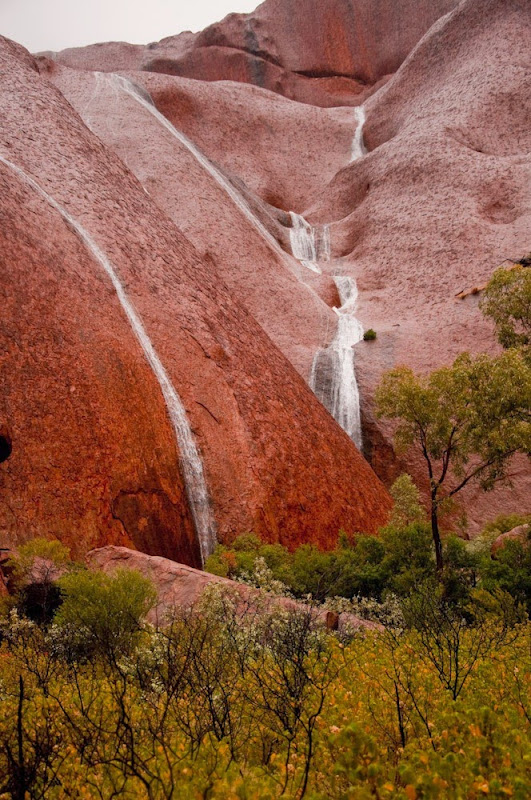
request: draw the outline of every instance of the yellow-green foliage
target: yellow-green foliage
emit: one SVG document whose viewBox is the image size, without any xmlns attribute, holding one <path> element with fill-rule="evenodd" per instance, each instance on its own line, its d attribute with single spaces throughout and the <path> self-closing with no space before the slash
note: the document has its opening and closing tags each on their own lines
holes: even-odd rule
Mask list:
<svg viewBox="0 0 531 800">
<path fill-rule="evenodd" d="M 14 577 L 17 583 L 24 582 L 30 573 L 36 558 L 50 563 L 51 569 L 65 567 L 70 564 L 70 550 L 58 540 L 41 538 L 35 538 L 20 546 L 16 555 L 10 559 L 14 573 Z"/>
<path fill-rule="evenodd" d="M 495 325 L 499 341 L 504 348 L 520 348 L 528 361 L 531 357 L 531 269 L 521 264 L 510 270 L 501 268 L 496 271 L 487 285 L 481 305 L 484 315 L 492 319 Z M 529 257 L 522 260 L 529 261 Z"/>
<path fill-rule="evenodd" d="M 401 474 L 394 482 L 390 489 L 390 493 L 394 503 L 389 524 L 394 527 L 399 526 L 406 526 L 415 522 L 421 522 L 426 520 L 426 513 L 421 504 L 419 490 L 414 483 L 410 475 L 406 474 Z"/>
<path fill-rule="evenodd" d="M 47 633 L 15 615 L 4 626 L 5 639 L 0 654 L 0 797 L 18 797 L 9 779 L 22 751 L 26 778 L 34 781 L 27 797 L 66 798 L 268 798 L 276 797 L 351 800 L 437 798 L 448 800 L 487 798 L 526 800 L 531 779 L 529 626 L 523 624 L 504 631 L 495 616 L 475 631 L 458 628 L 464 683 L 455 701 L 438 670 L 422 631 L 393 629 L 369 632 L 345 643 L 314 630 L 309 615 L 255 610 L 243 619 L 238 615 L 236 600 L 213 593 L 195 614 L 180 616 L 164 631 L 145 630 L 133 653 L 115 660 L 113 655 L 81 663 L 54 657 L 54 627 Z M 305 766 L 310 766 L 306 787 Z"/>
</svg>

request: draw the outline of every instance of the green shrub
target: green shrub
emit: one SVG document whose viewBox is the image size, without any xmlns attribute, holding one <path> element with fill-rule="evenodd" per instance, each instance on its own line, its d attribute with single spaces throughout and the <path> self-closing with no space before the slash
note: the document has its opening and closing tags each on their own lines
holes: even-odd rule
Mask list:
<svg viewBox="0 0 531 800">
<path fill-rule="evenodd" d="M 487 540 L 490 544 L 498 536 L 511 530 L 514 528 L 524 524 L 531 523 L 531 515 L 513 514 L 507 515 L 500 515 L 485 525 L 481 533 L 479 538 Z"/>
<path fill-rule="evenodd" d="M 151 582 L 134 570 L 120 569 L 111 575 L 83 571 L 67 575 L 58 582 L 65 598 L 55 618 L 58 634 L 64 633 L 69 643 L 70 655 L 73 659 L 92 657 L 96 655 L 114 656 L 130 652 L 138 637 L 144 618 L 156 601 L 156 592 Z"/>
<path fill-rule="evenodd" d="M 377 334 L 375 330 L 371 328 L 367 330 L 366 330 L 363 335 L 363 340 L 366 341 L 371 341 L 376 339 L 377 338 Z"/>
<path fill-rule="evenodd" d="M 59 576 L 72 567 L 69 549 L 59 541 L 42 538 L 36 538 L 20 546 L 17 553 L 8 561 L 12 571 L 11 584 L 14 595 L 13 601 L 19 613 L 41 625 L 49 624 L 61 603 L 61 593 L 56 583 Z"/>
<path fill-rule="evenodd" d="M 13 580 L 16 585 L 22 585 L 29 579 L 36 559 L 40 559 L 45 562 L 49 562 L 49 574 L 54 573 L 71 565 L 69 548 L 56 539 L 35 538 L 20 546 L 16 555 L 10 558 L 9 563 L 13 570 Z"/>
<path fill-rule="evenodd" d="M 388 526 L 381 531 L 381 538 L 385 548 L 385 557 L 382 565 L 386 587 L 393 592 L 402 595 L 406 595 L 422 584 L 429 576 L 433 575 L 435 568 L 431 531 L 428 523 L 416 522 L 404 527 Z"/>
<path fill-rule="evenodd" d="M 270 591 L 286 592 L 299 598 L 310 596 L 318 603 L 333 598 L 384 600 L 388 594 L 403 597 L 422 586 L 426 580 L 435 576 L 436 570 L 431 534 L 425 512 L 420 503 L 418 490 L 408 475 L 402 475 L 391 488 L 395 501 L 390 523 L 375 536 L 358 533 L 352 536 L 341 530 L 336 548 L 331 551 L 322 551 L 314 545 L 304 543 L 291 553 L 281 545 L 262 544 L 254 534 L 246 534 L 237 538 L 231 547 L 219 545 L 206 564 L 207 571 L 262 587 L 266 585 Z M 506 553 L 494 563 L 489 555 L 492 537 L 525 521 L 526 517 L 512 515 L 496 519 L 481 541 L 466 541 L 453 534 L 443 540 L 444 568 L 438 576 L 446 600 L 462 606 L 469 602 L 471 590 L 478 585 L 491 590 L 500 588 L 509 593 L 519 602 L 530 604 L 529 552 L 516 543 L 511 543 Z"/>
<path fill-rule="evenodd" d="M 497 552 L 495 558 L 491 558 L 490 553 L 484 553 L 480 566 L 483 587 L 491 591 L 497 588 L 503 589 L 527 608 L 527 612 L 531 615 L 531 542 L 523 543 L 517 540 L 509 540 Z"/>
<path fill-rule="evenodd" d="M 426 513 L 420 502 L 420 493 L 409 474 L 401 474 L 394 482 L 390 489 L 390 494 L 394 501 L 394 505 L 391 513 L 390 524 L 394 526 L 405 526 L 415 522 L 422 522 L 426 521 Z"/>
</svg>

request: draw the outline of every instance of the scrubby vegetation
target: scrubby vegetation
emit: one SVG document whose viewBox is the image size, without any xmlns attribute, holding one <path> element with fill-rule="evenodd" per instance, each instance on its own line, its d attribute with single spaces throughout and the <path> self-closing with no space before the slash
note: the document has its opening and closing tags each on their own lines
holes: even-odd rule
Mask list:
<svg viewBox="0 0 531 800">
<path fill-rule="evenodd" d="M 384 374 L 376 393 L 378 415 L 395 421 L 395 444 L 398 452 L 415 448 L 424 460 L 430 495 L 430 522 L 438 571 L 444 567 L 443 546 L 439 528 L 440 510 L 468 485 L 475 484 L 485 491 L 491 491 L 498 482 L 509 482 L 508 470 L 512 457 L 517 453 L 531 454 L 531 371 L 530 346 L 531 318 L 531 275 L 527 256 L 513 269 L 496 271 L 486 287 L 481 306 L 484 315 L 493 321 L 499 341 L 507 352 L 493 357 L 483 354 L 473 357 L 466 352 L 459 355 L 451 366 L 442 367 L 427 375 L 416 375 L 409 367 L 400 366 Z"/>
<path fill-rule="evenodd" d="M 159 629 L 144 622 L 156 598 L 151 583 L 133 571 L 118 571 L 112 576 L 91 573 L 59 556 L 67 571 L 52 581 L 61 593 L 61 603 L 51 618 L 26 616 L 21 583 L 1 622 L 0 679 L 0 797 L 25 798 L 273 798 L 433 798 L 526 797 L 531 772 L 529 624 L 522 601 L 529 598 L 529 547 L 511 541 L 494 561 L 488 552 L 493 537 L 522 518 L 499 518 L 472 547 L 452 537 L 445 542 L 446 565 L 443 579 L 436 571 L 431 538 L 410 479 L 402 477 L 394 490 L 397 498 L 393 520 L 380 538 L 343 536 L 339 548 L 328 555 L 308 546 L 290 554 L 283 547 L 263 545 L 252 535 L 240 537 L 233 548 L 219 548 L 210 564 L 279 593 L 288 584 L 295 595 L 311 594 L 312 603 L 294 610 L 264 602 L 262 594 L 243 601 L 237 592 L 212 586 L 193 609 L 179 611 Z M 314 604 L 319 600 L 386 622 L 384 626 L 328 633 L 320 626 Z M 14 574 L 35 575 L 24 551 Z M 344 595 L 332 601 L 330 592 Z"/>
<path fill-rule="evenodd" d="M 438 570 L 444 567 L 443 548 L 439 527 L 440 508 L 470 484 L 475 484 L 487 491 L 506 478 L 511 457 L 518 452 L 531 453 L 531 427 L 529 417 L 531 406 L 531 369 L 520 352 L 514 348 L 496 357 L 481 355 L 474 358 L 465 353 L 460 355 L 450 367 L 443 367 L 426 376 L 416 376 L 409 367 L 398 367 L 385 374 L 376 396 L 380 416 L 396 420 L 395 442 L 398 450 L 405 451 L 411 447 L 417 448 L 423 457 L 430 488 L 430 522 Z"/>
<path fill-rule="evenodd" d="M 496 271 L 486 287 L 481 303 L 482 312 L 494 322 L 498 339 L 503 348 L 519 348 L 529 361 L 531 357 L 531 268 L 531 255 L 523 258 L 513 269 L 508 270 L 501 268 Z"/>
<path fill-rule="evenodd" d="M 293 552 L 278 544 L 265 544 L 252 534 L 241 535 L 229 546 L 219 545 L 207 562 L 206 569 L 215 574 L 246 582 L 269 591 L 301 598 L 310 598 L 312 602 L 333 604 L 332 598 L 344 598 L 351 602 L 352 610 L 359 614 L 361 599 L 383 601 L 390 596 L 406 597 L 428 581 L 437 579 L 444 588 L 447 599 L 462 600 L 479 586 L 493 592 L 500 587 L 531 611 L 531 546 L 521 541 L 508 541 L 493 560 L 491 556 L 491 545 L 494 538 L 513 527 L 531 522 L 531 516 L 514 515 L 500 518 L 487 526 L 478 538 L 469 542 L 452 535 L 445 537 L 443 547 L 445 566 L 442 574 L 438 575 L 433 549 L 431 531 L 418 500 L 418 493 L 408 476 L 401 476 L 392 489 L 397 498 L 392 519 L 377 537 L 360 534 L 350 537 L 344 533 L 340 534 L 338 547 L 326 553 L 309 544 L 300 546 Z M 340 608 L 347 609 L 343 602 Z"/>
</svg>

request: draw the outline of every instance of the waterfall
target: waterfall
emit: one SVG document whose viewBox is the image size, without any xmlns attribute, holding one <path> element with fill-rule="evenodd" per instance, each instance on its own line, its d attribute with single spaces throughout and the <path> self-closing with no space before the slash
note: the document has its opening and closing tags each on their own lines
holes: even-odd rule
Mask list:
<svg viewBox="0 0 531 800">
<path fill-rule="evenodd" d="M 338 423 L 353 440 L 360 450 L 362 446 L 362 438 L 359 393 L 355 374 L 353 346 L 363 338 L 363 327 L 355 315 L 358 294 L 355 280 L 347 276 L 332 276 L 338 291 L 341 304 L 340 308 L 334 308 L 338 316 L 338 326 L 336 336 L 329 346 L 318 350 L 313 361 L 310 377 L 310 387 Z M 312 226 L 300 215 L 290 211 L 292 225 L 290 232 L 290 241 L 293 254 L 303 265 L 321 274 L 320 263 L 330 262 L 330 234 L 329 225 Z"/>
<path fill-rule="evenodd" d="M 358 448 L 362 449 L 362 437 L 359 392 L 355 374 L 353 346 L 363 338 L 363 326 L 355 316 L 358 291 L 355 280 L 347 276 L 335 276 L 333 279 L 338 290 L 341 306 L 334 309 L 338 316 L 338 328 L 335 338 L 329 346 L 318 350 L 314 358 L 310 378 L 310 386 L 318 398 L 329 411 L 338 423 L 352 439 Z"/>
<path fill-rule="evenodd" d="M 355 315 L 358 294 L 356 282 L 353 278 L 346 276 L 333 276 L 342 306 L 334 309 L 338 316 L 338 326 L 335 338 L 328 347 L 319 349 L 314 358 L 310 378 L 310 387 L 343 429 L 349 435 L 361 451 L 362 445 L 362 436 L 359 392 L 355 373 L 353 348 L 363 337 L 363 326 Z M 295 257 L 302 258 L 297 252 L 307 252 L 313 253 L 310 262 L 319 261 L 318 248 L 315 244 L 315 231 L 300 217 L 305 227 L 299 221 L 297 230 L 292 236 L 292 247 Z M 355 119 L 357 123 L 352 145 L 351 161 L 355 161 L 367 154 L 363 138 L 363 128 L 366 116 L 364 107 L 360 106 L 354 109 Z M 330 258 L 329 227 L 324 225 L 326 230 L 328 261 Z"/>
<path fill-rule="evenodd" d="M 289 211 L 292 225 L 289 230 L 291 247 L 293 256 L 305 266 L 315 272 L 320 274 L 321 270 L 317 263 L 321 262 L 328 262 L 330 258 L 330 245 L 329 226 L 325 225 L 316 227 L 312 226 L 300 215 Z"/>
<path fill-rule="evenodd" d="M 364 106 L 359 106 L 354 109 L 355 120 L 357 124 L 352 145 L 351 162 L 355 161 L 363 157 L 367 152 L 364 142 L 363 135 L 363 128 L 366 117 Z"/>
<path fill-rule="evenodd" d="M 186 491 L 199 543 L 203 563 L 213 550 L 216 544 L 215 524 L 212 513 L 201 459 L 182 403 L 144 328 L 139 316 L 126 294 L 123 286 L 112 264 L 85 229 L 35 181 L 20 168 L 0 155 L 0 161 L 15 173 L 61 215 L 65 222 L 73 229 L 101 266 L 110 279 L 123 310 L 151 368 L 160 386 L 175 434 Z"/>
<path fill-rule="evenodd" d="M 244 198 L 223 174 L 199 149 L 192 141 L 181 132 L 156 108 L 148 91 L 129 80 L 115 73 L 107 73 L 95 72 L 96 86 L 96 93 L 101 89 L 101 85 L 106 83 L 116 91 L 125 93 L 131 97 L 154 117 L 166 130 L 186 148 L 224 191 L 266 242 L 285 260 L 286 255 L 278 242 L 254 214 Z"/>
</svg>

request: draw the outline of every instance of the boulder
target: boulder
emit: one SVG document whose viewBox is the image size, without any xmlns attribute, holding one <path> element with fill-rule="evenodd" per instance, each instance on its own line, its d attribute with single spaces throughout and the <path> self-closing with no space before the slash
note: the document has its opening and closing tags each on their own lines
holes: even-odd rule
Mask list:
<svg viewBox="0 0 531 800">
<path fill-rule="evenodd" d="M 502 549 L 508 541 L 516 541 L 525 546 L 531 544 L 531 524 L 524 524 L 519 526 L 518 526 L 509 531 L 499 535 L 494 541 L 491 546 L 491 555 L 495 558 L 497 553 Z"/>
<path fill-rule="evenodd" d="M 89 568 L 111 574 L 118 568 L 127 568 L 135 570 L 154 583 L 157 593 L 157 602 L 154 608 L 149 612 L 148 621 L 154 624 L 162 624 L 176 612 L 190 609 L 197 605 L 206 588 L 215 584 L 225 589 L 233 596 L 238 597 L 242 613 L 252 613 L 258 607 L 270 610 L 276 607 L 286 610 L 305 610 L 307 606 L 292 599 L 268 594 L 243 584 L 183 565 L 162 557 L 156 557 L 133 551 L 124 547 L 108 546 L 88 552 L 85 559 Z M 314 620 L 321 626 L 329 630 L 378 629 L 378 625 L 350 614 L 337 614 L 333 612 L 313 609 Z"/>
</svg>

